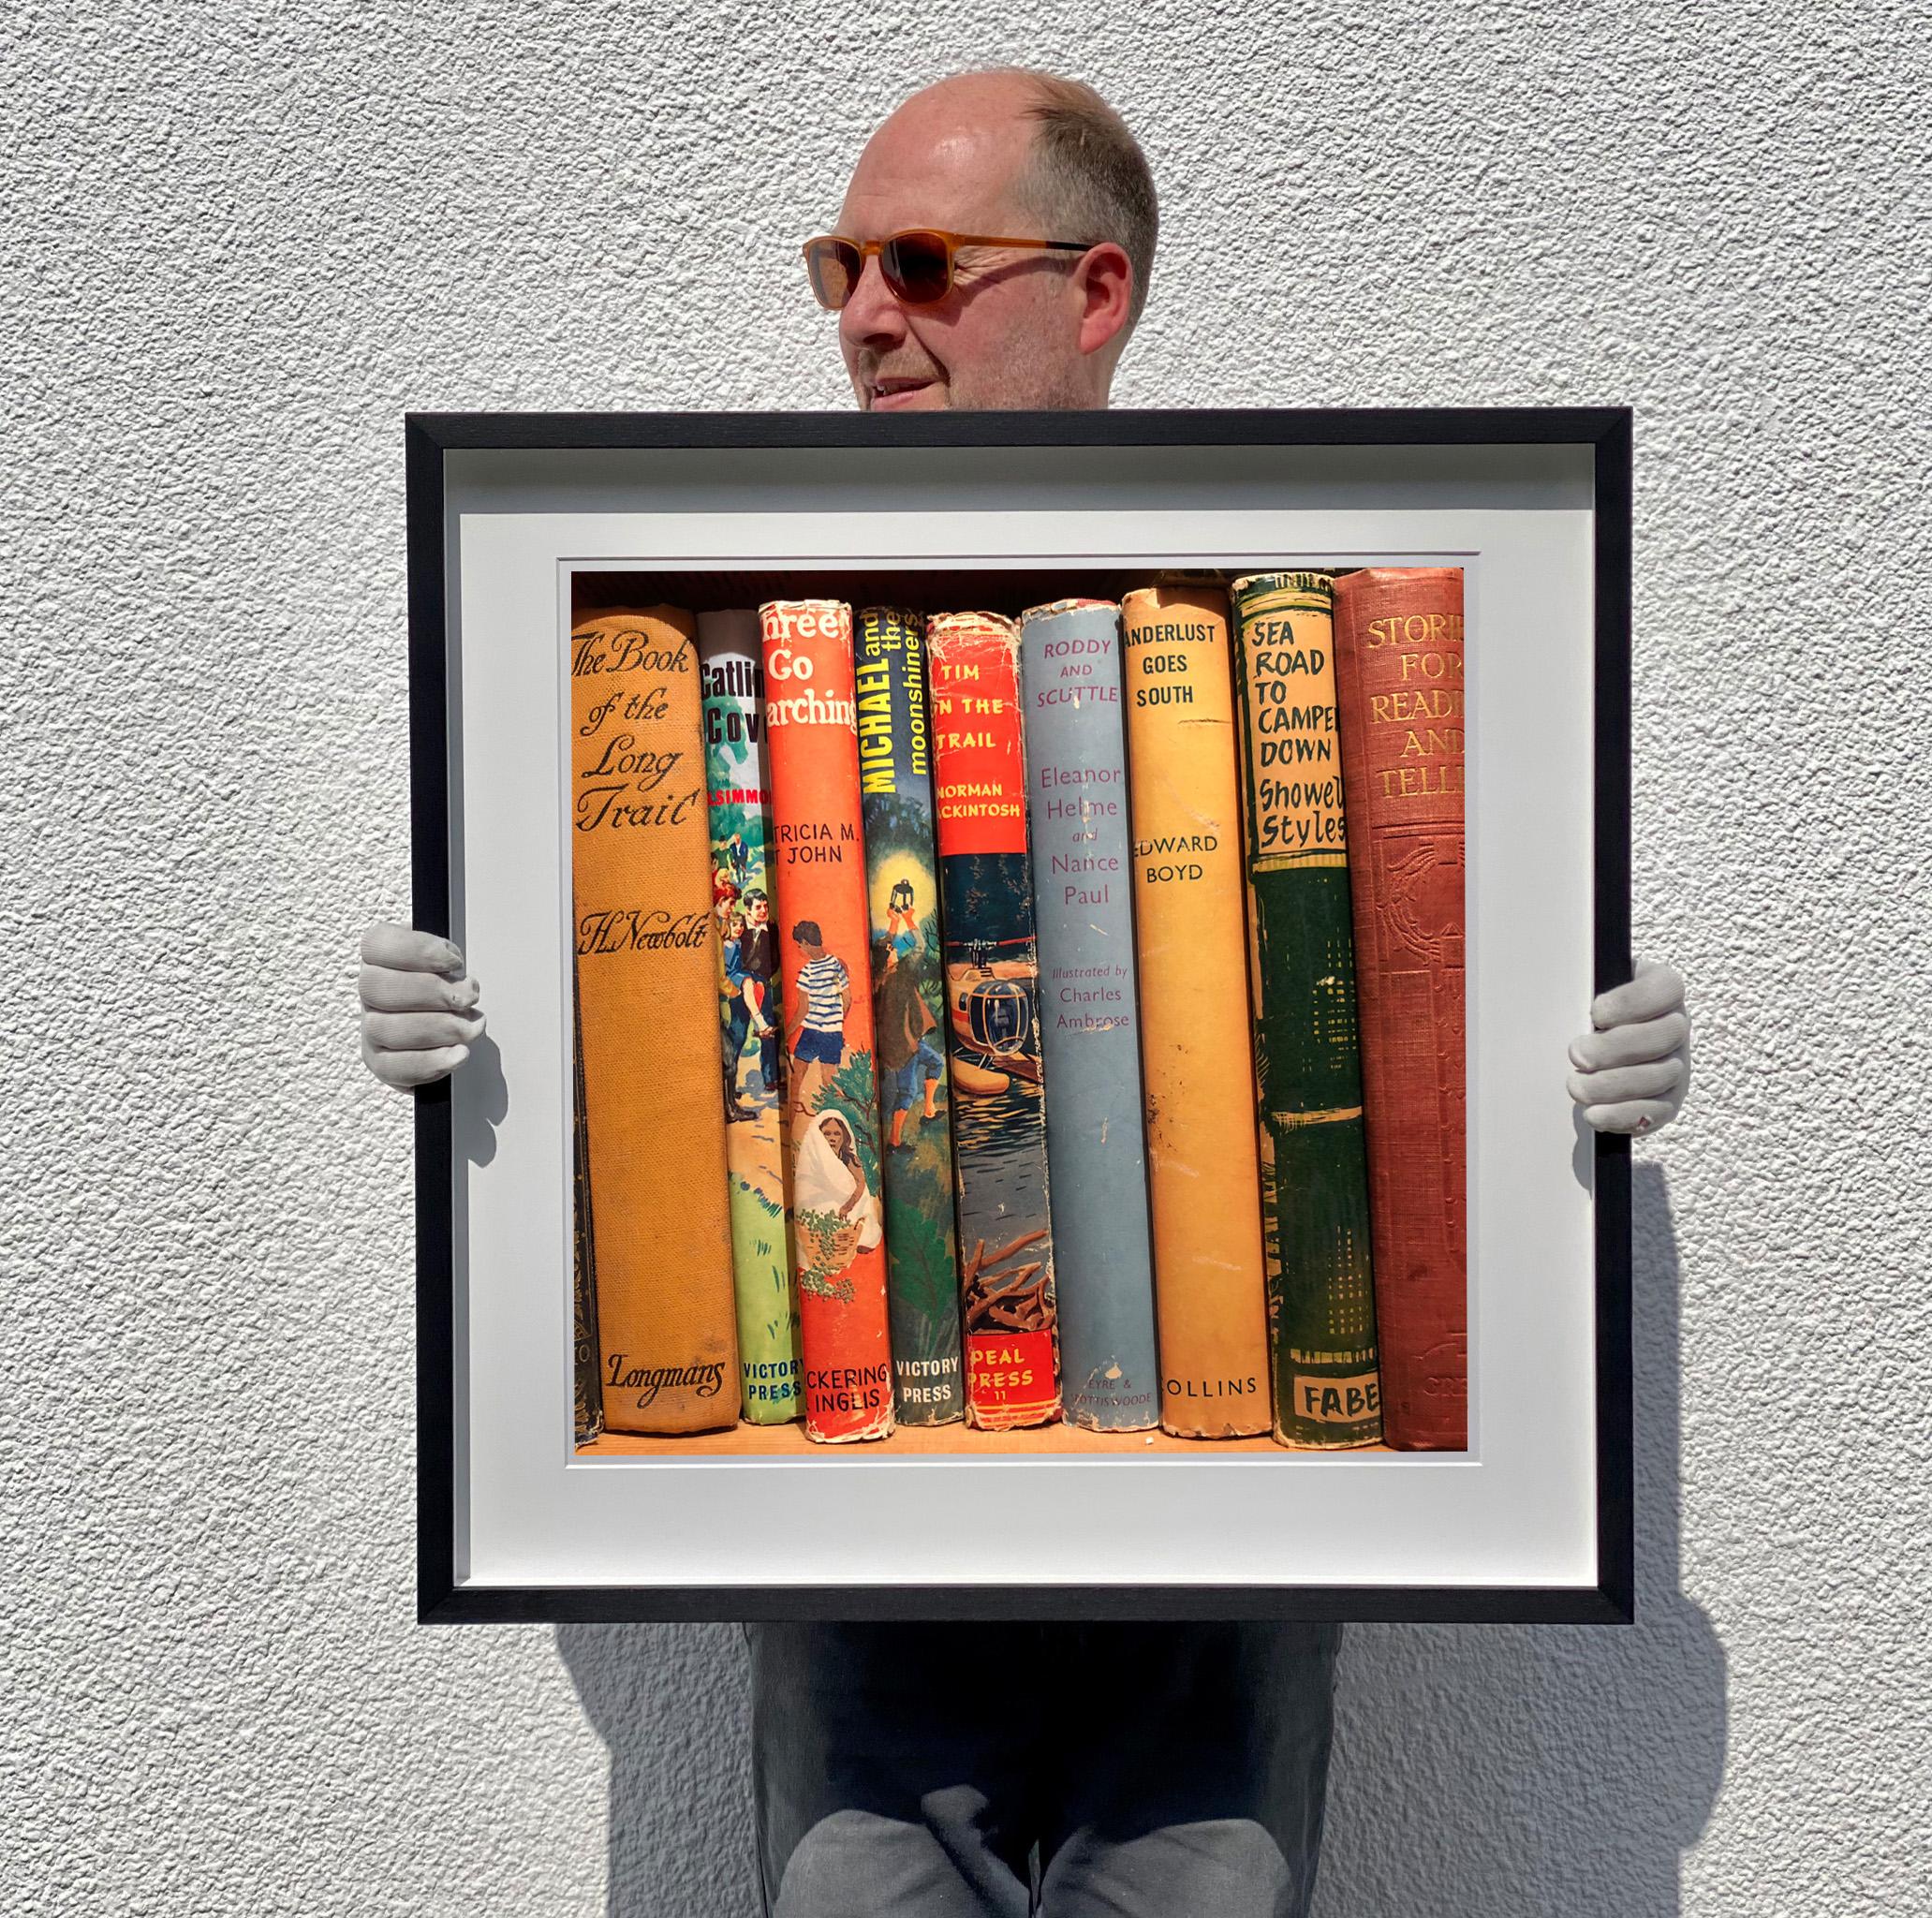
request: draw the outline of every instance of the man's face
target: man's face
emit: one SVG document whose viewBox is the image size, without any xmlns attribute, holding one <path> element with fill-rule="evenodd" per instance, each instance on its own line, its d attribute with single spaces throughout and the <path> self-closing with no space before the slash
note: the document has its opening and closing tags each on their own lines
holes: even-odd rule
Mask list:
<svg viewBox="0 0 1932 1918">
<path fill-rule="evenodd" d="M 867 259 L 862 280 L 839 316 L 841 351 L 859 404 L 865 411 L 1087 406 L 1105 403 L 1080 345 L 1085 296 L 1069 264 L 1078 255 L 968 248 L 956 258 L 954 283 L 943 301 L 925 306 L 903 305 L 886 287 L 876 257 Z M 1084 235 L 1046 233 L 1019 202 L 1014 189 L 1030 152 L 1033 124 L 1022 115 L 1029 96 L 1012 81 L 986 78 L 944 83 L 912 98 L 882 125 L 863 154 L 845 197 L 836 230 L 849 239 L 872 242 L 912 228 L 1048 239 L 1082 239 Z"/>
<path fill-rule="evenodd" d="M 768 913 L 767 902 L 761 899 L 752 902 L 750 909 L 750 923 L 755 927 L 761 927 L 766 923 Z"/>
</svg>

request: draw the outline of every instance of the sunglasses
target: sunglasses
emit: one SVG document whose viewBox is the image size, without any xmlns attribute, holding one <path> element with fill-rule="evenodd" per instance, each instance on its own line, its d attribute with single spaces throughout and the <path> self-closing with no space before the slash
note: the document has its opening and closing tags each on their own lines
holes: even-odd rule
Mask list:
<svg viewBox="0 0 1932 1918">
<path fill-rule="evenodd" d="M 867 257 L 878 255 L 884 282 L 894 297 L 907 305 L 928 305 L 942 300 L 953 286 L 955 251 L 962 246 L 995 246 L 1085 253 L 1092 243 L 952 233 L 937 229 L 910 229 L 878 241 L 860 243 L 835 235 L 816 236 L 801 248 L 816 299 L 825 310 L 842 310 L 860 282 Z"/>
</svg>

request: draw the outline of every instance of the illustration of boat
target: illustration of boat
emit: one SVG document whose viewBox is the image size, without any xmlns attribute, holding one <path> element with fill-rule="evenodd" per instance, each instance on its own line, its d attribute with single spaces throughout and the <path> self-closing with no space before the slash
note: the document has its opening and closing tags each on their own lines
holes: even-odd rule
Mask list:
<svg viewBox="0 0 1932 1918">
<path fill-rule="evenodd" d="M 1009 1090 L 1011 1081 L 1010 1073 L 981 1069 L 955 1049 L 949 1069 L 952 1089 L 958 1096 L 985 1099 L 997 1097 Z"/>
</svg>

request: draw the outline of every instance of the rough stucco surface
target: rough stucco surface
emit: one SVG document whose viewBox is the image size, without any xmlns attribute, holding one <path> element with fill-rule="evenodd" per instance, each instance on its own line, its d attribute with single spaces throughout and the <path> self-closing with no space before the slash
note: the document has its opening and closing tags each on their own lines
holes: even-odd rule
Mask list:
<svg viewBox="0 0 1932 1918">
<path fill-rule="evenodd" d="M 143 5 L 8 12 L 5 418 L 5 1171 L 7 1702 L 0 1906 L 27 1913 L 739 1914 L 752 1910 L 741 1642 L 734 1629 L 420 1630 L 412 1623 L 411 1237 L 408 1107 L 364 1078 L 351 1042 L 352 935 L 406 905 L 401 417 L 405 409 L 844 406 L 829 327 L 803 295 L 789 244 L 835 208 L 845 162 L 900 87 L 993 53 L 1077 71 L 1123 102 L 1155 159 L 1168 229 L 1151 305 L 1115 396 L 1124 405 L 1631 402 L 1638 409 L 1636 774 L 1638 946 L 1682 964 L 1698 1011 L 1699 1081 L 1690 1115 L 1639 1156 L 1642 1624 L 1631 1631 L 1358 1630 L 1347 1653 L 1320 1915 L 1896 1913 L 1924 1907 L 1926 1616 L 1925 950 L 1932 789 L 1918 745 L 1926 592 L 1926 20 L 1910 6 L 1168 5 L 718 7 Z"/>
</svg>

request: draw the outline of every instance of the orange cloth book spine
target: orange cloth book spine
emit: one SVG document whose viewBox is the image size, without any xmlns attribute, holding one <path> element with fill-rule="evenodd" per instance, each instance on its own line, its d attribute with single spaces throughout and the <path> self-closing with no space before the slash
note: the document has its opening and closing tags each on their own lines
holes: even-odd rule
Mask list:
<svg viewBox="0 0 1932 1918">
<path fill-rule="evenodd" d="M 1182 1437 L 1257 1436 L 1273 1428 L 1240 808 L 1228 608 L 1222 590 L 1187 585 L 1144 587 L 1123 599 L 1123 647 L 1147 1160 L 1164 1428 Z"/>
<path fill-rule="evenodd" d="M 712 913 L 706 782 L 694 620 L 675 608 L 600 614 L 571 631 L 572 867 L 578 1000 L 604 1422 L 610 1430 L 652 1433 L 701 1431 L 734 1424 L 740 1406 L 725 1137 L 715 1050 L 718 941 Z"/>
<path fill-rule="evenodd" d="M 815 1441 L 842 1442 L 884 1438 L 893 1429 L 893 1393 L 881 1194 L 874 1025 L 851 611 L 842 601 L 772 601 L 760 608 L 775 848 L 775 884 L 788 1079 L 787 1106 L 805 1431 Z"/>
<path fill-rule="evenodd" d="M 1396 1449 L 1467 1449 L 1466 1005 L 1465 1001 L 1464 599 L 1461 568 L 1365 568 L 1335 581 L 1335 638 L 1338 710 L 1355 932 L 1356 979 L 1370 1197 L 1370 1226 L 1386 1443 Z"/>
</svg>

